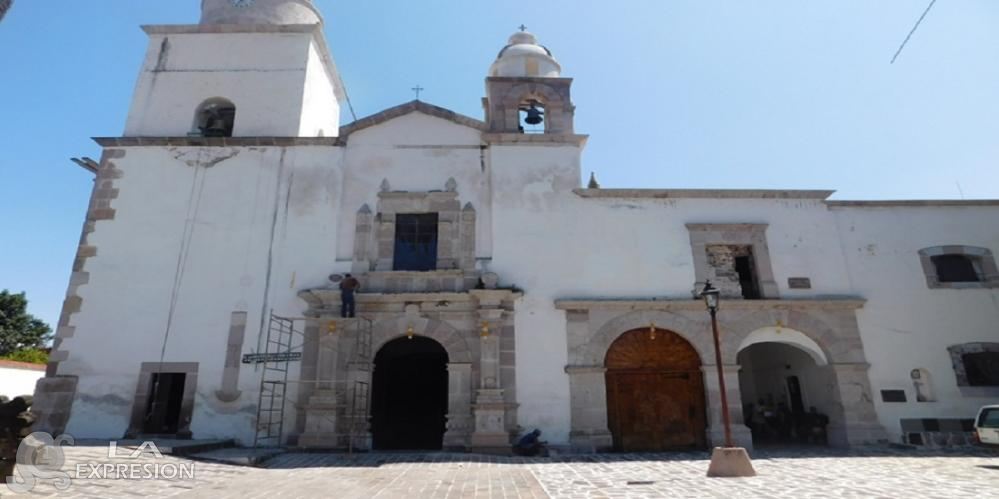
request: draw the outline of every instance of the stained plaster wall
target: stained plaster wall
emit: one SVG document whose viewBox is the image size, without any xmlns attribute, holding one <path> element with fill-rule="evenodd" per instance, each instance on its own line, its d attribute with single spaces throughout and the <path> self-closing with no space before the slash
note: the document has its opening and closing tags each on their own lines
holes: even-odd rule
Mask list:
<svg viewBox="0 0 999 499">
<path fill-rule="evenodd" d="M 61 346 L 70 353 L 59 366 L 58 374 L 79 376 L 79 384 L 68 431 L 78 437 L 120 437 L 127 426 L 141 362 L 167 361 L 199 363 L 195 411 L 191 428 L 197 438 L 236 437 L 245 443 L 251 441 L 258 377 L 252 366 L 242 365 L 238 386 L 243 396 L 231 403 L 221 403 L 214 395 L 221 387 L 230 316 L 233 311 L 248 312 L 248 327 L 242 353 L 257 351 L 260 326 L 270 310 L 292 317 L 301 315 L 302 304 L 296 295 L 299 288 L 324 285 L 335 243 L 341 173 L 335 148 L 182 148 L 129 148 L 116 165 L 122 171 L 114 219 L 98 221 L 88 240 L 97 253 L 85 263 L 91 279 L 77 291 L 82 300 L 81 310 L 70 317 L 76 333 Z"/>
<path fill-rule="evenodd" d="M 983 247 L 999 253 L 999 206 L 911 206 L 907 207 L 833 207 L 847 265 L 847 276 L 854 291 L 869 301 L 857 314 L 867 357 L 872 365 L 870 373 L 875 403 L 881 422 L 897 442 L 901 437 L 900 418 L 973 418 L 981 405 L 994 402 L 999 393 L 997 388 L 961 389 L 958 385 L 947 347 L 962 343 L 999 341 L 999 289 L 929 289 L 917 252 L 923 248 L 946 245 L 965 245 Z M 917 402 L 911 371 L 918 368 L 928 369 L 937 401 Z M 905 390 L 907 403 L 883 403 L 880 390 Z"/>
</svg>

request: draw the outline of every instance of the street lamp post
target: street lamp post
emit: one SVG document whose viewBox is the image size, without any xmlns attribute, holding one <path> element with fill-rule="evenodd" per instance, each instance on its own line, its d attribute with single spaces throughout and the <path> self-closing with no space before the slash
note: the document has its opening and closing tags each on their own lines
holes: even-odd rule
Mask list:
<svg viewBox="0 0 999 499">
<path fill-rule="evenodd" d="M 720 298 L 720 290 L 712 286 L 711 282 L 707 281 L 700 295 L 704 301 L 710 313 L 721 405 L 722 419 L 724 429 L 725 447 L 717 447 L 713 450 L 711 462 L 708 471 L 708 477 L 747 477 L 756 475 L 748 454 L 744 448 L 734 446 L 732 439 L 730 416 L 722 361 L 720 337 L 717 322 L 717 314 Z"/>
<path fill-rule="evenodd" d="M 717 324 L 717 313 L 719 301 L 720 291 L 712 286 L 709 280 L 701 294 L 710 313 L 713 337 L 716 366 L 720 392 L 721 392 L 721 404 L 725 441 L 725 447 L 730 448 L 734 447 L 731 435 L 731 423 L 725 382 L 722 361 L 719 334 Z"/>
</svg>

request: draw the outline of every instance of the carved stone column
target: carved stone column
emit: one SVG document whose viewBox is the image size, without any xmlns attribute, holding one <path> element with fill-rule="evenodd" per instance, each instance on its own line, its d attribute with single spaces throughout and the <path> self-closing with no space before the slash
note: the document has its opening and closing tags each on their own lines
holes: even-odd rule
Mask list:
<svg viewBox="0 0 999 499">
<path fill-rule="evenodd" d="M 740 365 L 729 364 L 723 366 L 728 402 L 733 443 L 737 446 L 752 450 L 752 436 L 751 431 L 744 423 L 739 376 Z M 709 446 L 724 446 L 725 442 L 721 406 L 721 393 L 718 381 L 716 365 L 704 365 L 701 369 L 703 373 L 707 408 L 707 416 L 708 426 L 706 434 Z"/>
<path fill-rule="evenodd" d="M 303 447 L 331 448 L 336 446 L 337 442 L 336 432 L 337 422 L 337 414 L 339 406 L 336 392 L 334 388 L 339 342 L 339 336 L 335 334 L 325 334 L 321 331 L 318 340 L 318 350 L 316 358 L 314 390 L 308 400 L 305 409 L 305 425 L 303 433 L 299 438 L 299 445 Z"/>
<path fill-rule="evenodd" d="M 501 307 L 501 301 L 505 291 L 480 290 L 475 292 L 479 301 L 479 316 L 482 328 L 488 328 L 488 334 L 484 331 L 480 331 L 480 387 L 477 391 L 474 408 L 475 420 L 475 429 L 471 439 L 472 448 L 508 448 L 510 444 L 510 437 L 505 424 L 506 405 L 500 377 L 500 339 L 503 329 L 504 311 Z"/>
<path fill-rule="evenodd" d="M 873 401 L 868 374 L 869 363 L 837 363 L 830 366 L 835 374 L 836 390 L 833 397 L 837 408 L 843 409 L 831 411 L 829 426 L 827 430 L 829 445 L 843 447 L 874 443 L 888 438 L 885 430 L 878 420 Z"/>
<path fill-rule="evenodd" d="M 613 439 L 608 427 L 606 389 L 606 368 L 602 366 L 567 366 L 565 370 L 569 376 L 570 388 L 571 421 L 570 444 L 573 450 L 579 452 L 601 452 L 610 450 L 613 446 Z"/>
<path fill-rule="evenodd" d="M 468 363 L 449 363 L 448 368 L 448 411 L 446 427 L 443 443 L 445 449 L 455 449 L 466 450 L 469 446 L 469 439 L 473 426 L 471 403 L 472 389 L 472 365 Z"/>
</svg>

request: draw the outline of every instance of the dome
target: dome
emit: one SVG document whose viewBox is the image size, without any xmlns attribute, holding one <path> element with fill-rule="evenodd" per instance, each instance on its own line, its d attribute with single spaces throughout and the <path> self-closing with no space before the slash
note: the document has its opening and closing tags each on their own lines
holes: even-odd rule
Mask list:
<svg viewBox="0 0 999 499">
<path fill-rule="evenodd" d="M 202 0 L 202 11 L 201 24 L 282 25 L 307 24 L 322 24 L 322 17 L 311 0 Z"/>
<path fill-rule="evenodd" d="M 539 44 L 535 35 L 525 31 L 521 31 L 512 35 L 507 44 L 500 52 L 496 60 L 492 65 L 489 72 L 489 77 L 560 77 L 562 68 L 552 55 L 550 50 Z"/>
</svg>

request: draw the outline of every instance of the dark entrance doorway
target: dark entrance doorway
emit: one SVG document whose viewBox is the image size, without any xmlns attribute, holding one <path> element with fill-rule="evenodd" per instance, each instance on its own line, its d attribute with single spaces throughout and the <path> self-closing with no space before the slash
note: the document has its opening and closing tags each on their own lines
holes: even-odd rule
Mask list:
<svg viewBox="0 0 999 499">
<path fill-rule="evenodd" d="M 144 434 L 163 435 L 170 435 L 178 433 L 186 377 L 186 373 L 153 373 L 151 377 L 150 396 L 144 418 L 143 430 Z"/>
<path fill-rule="evenodd" d="M 435 270 L 437 266 L 438 220 L 438 213 L 431 213 L 427 214 L 396 214 L 394 256 L 394 270 L 401 271 L 426 271 Z"/>
<path fill-rule="evenodd" d="M 374 448 L 380 450 L 441 450 L 443 441 L 448 403 L 448 376 L 447 369 L 448 357 L 444 348 L 436 341 L 423 337 L 395 339 L 382 347 L 375 357 L 373 379 L 372 408 L 372 428 Z"/>
<path fill-rule="evenodd" d="M 754 446 L 779 446 L 809 444 L 824 445 L 827 441 L 827 428 L 830 416 L 842 404 L 837 404 L 834 394 L 836 383 L 831 367 L 820 363 L 809 353 L 797 346 L 774 342 L 753 343 L 737 354 L 737 363 L 741 366 L 739 381 L 743 409 L 744 423 L 751 429 Z"/>
<path fill-rule="evenodd" d="M 615 450 L 627 452 L 655 451 L 703 448 L 706 442 L 706 411 L 700 357 L 689 343 L 677 334 L 664 330 L 644 328 L 625 333 L 611 345 L 606 358 L 606 372 L 608 419 Z"/>
</svg>

